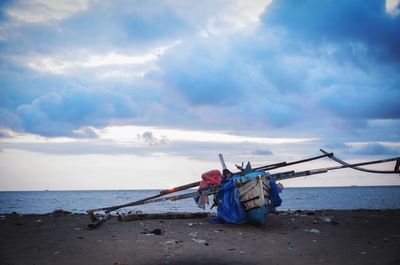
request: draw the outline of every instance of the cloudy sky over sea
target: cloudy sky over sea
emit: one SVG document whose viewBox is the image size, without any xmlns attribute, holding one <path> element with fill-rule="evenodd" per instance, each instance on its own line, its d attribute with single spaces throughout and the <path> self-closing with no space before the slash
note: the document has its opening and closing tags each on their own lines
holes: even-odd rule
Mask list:
<svg viewBox="0 0 400 265">
<path fill-rule="evenodd" d="M 400 0 L 300 1 L 202 1 L 46 0 L 0 1 L 0 190 L 166 188 L 199 180 L 201 172 L 220 167 L 218 153 L 224 154 L 228 167 L 247 161 L 260 165 L 320 155 L 319 148 L 324 148 L 351 162 L 400 156 Z M 400 185 L 400 176 L 369 175 L 345 170 L 314 177 L 287 181 L 287 186 L 374 185 Z M 325 159 L 312 164 L 302 165 L 295 169 L 308 169 L 335 164 Z M 379 167 L 391 170 L 394 164 Z"/>
</svg>

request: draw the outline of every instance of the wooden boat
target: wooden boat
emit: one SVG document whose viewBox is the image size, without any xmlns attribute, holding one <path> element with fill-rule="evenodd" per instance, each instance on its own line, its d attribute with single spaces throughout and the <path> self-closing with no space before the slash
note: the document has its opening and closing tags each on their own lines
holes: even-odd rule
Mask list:
<svg viewBox="0 0 400 265">
<path fill-rule="evenodd" d="M 219 221 L 235 223 L 242 223 L 263 224 L 267 215 L 276 207 L 280 205 L 278 192 L 275 181 L 326 173 L 333 170 L 348 168 L 371 173 L 388 174 L 400 174 L 400 157 L 356 163 L 350 164 L 321 149 L 320 150 L 323 154 L 318 156 L 290 162 L 282 162 L 254 168 L 248 163 L 246 167 L 240 166 L 235 166 L 240 170 L 237 172 L 232 172 L 228 170 L 221 154 L 219 156 L 222 167 L 222 180 L 220 184 L 206 185 L 201 181 L 190 183 L 170 189 L 161 190 L 158 194 L 136 201 L 120 205 L 87 210 L 88 215 L 91 221 L 90 227 L 95 228 L 109 219 L 111 212 L 126 207 L 171 200 L 171 201 L 203 196 L 214 195 L 214 202 L 217 206 Z M 276 169 L 320 159 L 326 157 L 328 157 L 341 165 L 295 172 L 295 170 L 272 173 L 267 172 Z M 394 171 L 365 169 L 361 166 L 385 163 L 395 161 Z M 178 195 L 168 196 L 167 195 L 199 186 L 203 187 L 196 191 Z"/>
</svg>

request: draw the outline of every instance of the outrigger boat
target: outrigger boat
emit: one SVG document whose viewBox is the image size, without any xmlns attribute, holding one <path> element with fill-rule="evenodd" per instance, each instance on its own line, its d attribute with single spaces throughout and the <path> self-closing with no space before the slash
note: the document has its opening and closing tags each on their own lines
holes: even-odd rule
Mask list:
<svg viewBox="0 0 400 265">
<path fill-rule="evenodd" d="M 266 216 L 282 203 L 279 194 L 281 191 L 281 186 L 276 181 L 325 173 L 330 171 L 348 168 L 370 173 L 389 174 L 400 174 L 400 157 L 356 163 L 350 164 L 340 159 L 333 154 L 321 149 L 322 155 L 291 162 L 283 162 L 252 168 L 250 162 L 247 163 L 246 167 L 235 165 L 239 171 L 235 172 L 228 170 L 224 161 L 223 155 L 219 153 L 219 157 L 222 167 L 222 173 L 218 170 L 212 170 L 202 174 L 202 180 L 197 182 L 190 183 L 170 189 L 161 190 L 158 194 L 140 200 L 119 205 L 87 210 L 90 221 L 89 228 L 95 228 L 109 219 L 112 212 L 122 208 L 164 201 L 173 201 L 191 198 L 195 198 L 196 203 L 203 208 L 208 201 L 208 196 L 213 195 L 213 205 L 217 206 L 218 217 L 212 220 L 215 222 L 224 222 L 238 224 L 248 223 L 257 225 L 264 224 Z M 327 157 L 341 165 L 295 172 L 294 170 L 274 173 L 270 172 L 277 169 L 311 161 Z M 362 166 L 385 163 L 395 161 L 394 170 L 378 170 L 363 168 Z M 196 191 L 178 195 L 166 196 L 177 192 L 189 189 L 196 187 L 200 188 Z"/>
</svg>

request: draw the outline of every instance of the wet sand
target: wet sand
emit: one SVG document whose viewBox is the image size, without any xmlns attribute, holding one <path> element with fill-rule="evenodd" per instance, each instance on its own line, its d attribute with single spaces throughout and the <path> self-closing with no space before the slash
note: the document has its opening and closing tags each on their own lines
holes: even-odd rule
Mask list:
<svg viewBox="0 0 400 265">
<path fill-rule="evenodd" d="M 39 265 L 52 264 L 105 264 L 109 265 L 136 264 L 264 264 L 400 264 L 400 210 L 392 210 L 374 211 L 350 211 L 282 212 L 268 216 L 266 224 L 262 226 L 219 224 L 210 224 L 207 219 L 162 220 L 151 220 L 119 222 L 115 216 L 95 230 L 87 229 L 88 217 L 84 215 L 67 214 L 27 215 L 10 214 L 0 216 L 0 264 L 34 264 Z"/>
</svg>

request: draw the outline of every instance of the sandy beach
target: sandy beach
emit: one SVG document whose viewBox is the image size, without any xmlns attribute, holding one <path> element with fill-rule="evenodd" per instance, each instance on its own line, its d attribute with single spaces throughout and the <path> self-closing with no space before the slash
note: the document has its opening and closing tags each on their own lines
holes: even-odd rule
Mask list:
<svg viewBox="0 0 400 265">
<path fill-rule="evenodd" d="M 1 216 L 0 227 L 0 264 L 6 265 L 17 264 L 105 264 L 109 265 L 136 264 L 400 264 L 400 210 L 361 210 L 357 211 L 307 211 L 285 212 L 268 216 L 266 224 L 262 226 L 219 224 L 210 224 L 208 219 L 148 220 L 120 222 L 115 216 L 94 231 L 87 228 L 88 220 L 87 215 L 64 214 L 28 215 L 10 214 Z"/>
</svg>

